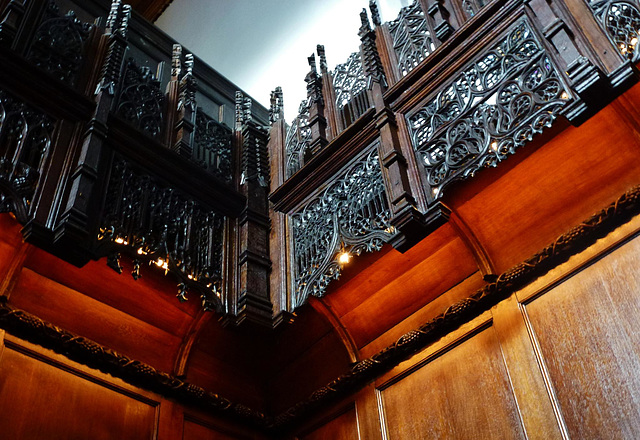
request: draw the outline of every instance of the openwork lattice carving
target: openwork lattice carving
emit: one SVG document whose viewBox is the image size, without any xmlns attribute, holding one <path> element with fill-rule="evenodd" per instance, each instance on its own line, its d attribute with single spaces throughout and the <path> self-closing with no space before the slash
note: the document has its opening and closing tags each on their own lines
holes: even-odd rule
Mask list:
<svg viewBox="0 0 640 440">
<path fill-rule="evenodd" d="M 389 30 L 393 39 L 393 47 L 396 54 L 399 72 L 403 77 L 411 71 L 435 49 L 433 38 L 428 28 L 426 16 L 420 5 L 419 1 L 415 0 L 413 4 L 402 8 L 396 20 L 389 22 Z"/>
<path fill-rule="evenodd" d="M 54 1 L 50 0 L 44 14 L 43 20 L 36 31 L 34 41 L 27 58 L 31 61 L 57 78 L 70 84 L 75 85 L 79 71 L 83 63 L 86 44 L 93 28 L 91 24 L 84 23 L 77 19 L 72 10 L 65 16 L 61 16 L 59 8 Z"/>
<path fill-rule="evenodd" d="M 640 30 L 640 3 L 632 1 L 593 0 L 588 2 L 594 14 L 600 22 L 611 40 L 621 54 L 633 60 L 634 62 L 640 60 L 640 53 L 637 49 Z"/>
<path fill-rule="evenodd" d="M 116 113 L 132 125 L 156 139 L 162 134 L 164 121 L 165 95 L 161 91 L 159 82 L 147 67 L 139 67 L 133 59 L 129 59 L 126 64 L 121 93 Z"/>
<path fill-rule="evenodd" d="M 337 65 L 333 73 L 333 84 L 336 95 L 336 105 L 339 111 L 342 121 L 343 127 L 347 127 L 367 110 L 371 106 L 367 92 L 367 79 L 364 73 L 361 57 L 359 52 L 352 53 L 346 63 Z"/>
<path fill-rule="evenodd" d="M 290 216 L 290 220 L 293 243 L 293 287 L 295 307 L 302 305 L 310 295 L 323 296 L 330 281 L 340 276 L 341 267 L 337 255 L 342 252 L 358 255 L 364 251 L 369 252 L 380 249 L 396 232 L 390 224 L 391 214 L 387 200 L 377 151 L 374 147 L 367 156 L 349 167 L 327 188 L 304 207 L 301 211 Z"/>
<path fill-rule="evenodd" d="M 123 160 L 117 159 L 112 170 L 108 188 L 106 206 L 101 222 L 99 241 L 115 243 L 117 252 L 126 250 L 138 260 L 145 260 L 177 275 L 182 282 L 179 287 L 179 299 L 186 300 L 186 287 L 193 287 L 199 291 L 205 308 L 221 310 L 220 293 L 222 272 L 224 218 L 176 190 L 133 168 Z M 119 255 L 114 253 L 109 265 L 120 272 Z M 140 276 L 139 271 L 134 268 L 134 277 Z"/>
<path fill-rule="evenodd" d="M 13 212 L 19 221 L 24 222 L 28 221 L 29 209 L 39 178 L 42 167 L 49 151 L 55 125 L 53 120 L 46 115 L 35 110 L 1 90 L 0 91 L 0 212 Z"/>
<path fill-rule="evenodd" d="M 201 108 L 197 108 L 193 156 L 195 161 L 225 182 L 229 182 L 232 176 L 231 167 L 231 129 L 216 121 L 205 113 Z"/>
<path fill-rule="evenodd" d="M 309 105 L 307 100 L 303 100 L 299 108 L 299 113 L 292 123 L 287 132 L 285 143 L 286 155 L 287 159 L 286 166 L 287 177 L 290 177 L 301 168 L 308 150 L 311 139 L 311 130 L 309 124 Z"/>
<path fill-rule="evenodd" d="M 443 188 L 454 181 L 467 178 L 483 167 L 496 165 L 546 127 L 550 126 L 569 98 L 549 58 L 526 22 L 522 21 L 491 49 L 466 68 L 434 98 L 413 115 L 408 118 L 413 144 L 425 167 L 432 201 L 442 196 Z"/>
</svg>

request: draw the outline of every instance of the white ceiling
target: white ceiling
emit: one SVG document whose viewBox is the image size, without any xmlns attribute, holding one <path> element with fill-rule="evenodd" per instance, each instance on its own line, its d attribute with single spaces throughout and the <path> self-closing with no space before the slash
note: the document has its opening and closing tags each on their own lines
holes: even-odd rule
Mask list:
<svg viewBox="0 0 640 440">
<path fill-rule="evenodd" d="M 277 85 L 283 88 L 286 120 L 290 121 L 296 116 L 299 102 L 307 96 L 304 78 L 308 70 L 307 57 L 315 50 L 316 44 L 325 44 L 329 68 L 346 61 L 349 55 L 358 49 L 360 43 L 357 33 L 360 26 L 359 12 L 364 8 L 368 8 L 368 0 L 174 0 L 155 24 L 264 105 L 269 106 L 270 93 Z M 388 21 L 395 18 L 401 6 L 409 4 L 409 0 L 378 0 L 383 21 Z"/>
</svg>

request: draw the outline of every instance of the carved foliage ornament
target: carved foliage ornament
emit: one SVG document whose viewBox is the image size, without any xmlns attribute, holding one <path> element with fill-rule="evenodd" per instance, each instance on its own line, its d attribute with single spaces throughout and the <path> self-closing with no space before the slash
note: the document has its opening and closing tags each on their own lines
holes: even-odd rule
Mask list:
<svg viewBox="0 0 640 440">
<path fill-rule="evenodd" d="M 420 5 L 420 2 L 416 0 L 413 4 L 402 8 L 396 20 L 389 22 L 389 30 L 393 39 L 393 47 L 397 57 L 398 67 L 401 76 L 405 76 L 411 71 L 435 49 L 435 46 L 430 32 L 428 28 L 425 14 Z"/>
<path fill-rule="evenodd" d="M 231 129 L 209 117 L 201 108 L 197 108 L 194 142 L 194 149 L 193 153 L 195 161 L 225 182 L 231 181 L 231 134 Z"/>
<path fill-rule="evenodd" d="M 44 114 L 35 110 L 0 89 L 0 212 L 13 212 L 19 221 L 24 222 L 28 220 L 29 207 L 37 185 L 42 166 L 49 151 L 55 125 L 53 120 Z"/>
<path fill-rule="evenodd" d="M 339 277 L 341 268 L 338 258 L 340 253 L 345 253 L 358 255 L 364 251 L 370 252 L 381 248 L 384 243 L 394 236 L 395 231 L 390 222 L 391 213 L 387 201 L 377 150 L 372 148 L 369 154 L 351 166 L 325 190 L 313 199 L 300 211 L 289 216 L 293 245 L 293 282 L 294 308 L 302 305 L 310 295 L 323 296 L 330 281 Z"/>
<path fill-rule="evenodd" d="M 124 160 L 116 159 L 110 178 L 105 209 L 98 239 L 115 243 L 117 250 L 128 250 L 136 259 L 147 261 L 175 274 L 181 281 L 178 298 L 186 300 L 186 287 L 193 287 L 200 291 L 204 308 L 221 310 L 220 291 L 222 271 L 224 218 L 174 189 L 161 184 L 147 175 L 134 171 Z M 116 254 L 108 265 L 121 272 Z M 134 278 L 139 276 L 134 267 Z"/>
<path fill-rule="evenodd" d="M 640 60 L 640 53 L 637 48 L 640 29 L 640 3 L 632 0 L 628 1 L 593 0 L 588 3 L 594 14 L 604 28 L 607 34 L 620 53 L 635 62 Z"/>
<path fill-rule="evenodd" d="M 119 102 L 116 113 L 132 125 L 156 139 L 162 134 L 164 119 L 163 114 L 165 106 L 165 97 L 160 88 L 160 84 L 148 67 L 139 67 L 131 57 L 126 63 L 125 70 Z"/>
<path fill-rule="evenodd" d="M 431 201 L 441 197 L 443 188 L 456 180 L 468 178 L 484 166 L 494 166 L 551 124 L 569 98 L 550 60 L 526 22 L 522 21 L 491 49 L 462 71 L 455 80 L 444 87 L 441 92 L 408 119 L 413 145 L 425 167 Z"/>
<path fill-rule="evenodd" d="M 72 10 L 65 16 L 61 16 L 59 8 L 54 1 L 50 0 L 44 13 L 43 19 L 36 31 L 34 41 L 27 58 L 41 68 L 61 80 L 75 86 L 78 74 L 84 59 L 85 45 L 91 33 L 93 25 L 81 22 L 76 17 Z"/>
<path fill-rule="evenodd" d="M 303 100 L 300 105 L 299 109 L 299 113 L 288 129 L 285 142 L 286 158 L 286 169 L 287 177 L 290 177 L 301 168 L 311 140 L 311 130 L 309 124 L 309 105 L 307 100 Z"/>
</svg>

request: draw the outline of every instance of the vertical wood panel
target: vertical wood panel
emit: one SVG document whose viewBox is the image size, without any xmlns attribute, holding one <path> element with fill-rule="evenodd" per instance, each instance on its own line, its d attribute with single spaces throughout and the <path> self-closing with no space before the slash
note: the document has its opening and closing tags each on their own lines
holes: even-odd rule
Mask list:
<svg viewBox="0 0 640 440">
<path fill-rule="evenodd" d="M 390 440 L 404 439 L 408 440 L 430 438 L 483 439 L 524 439 L 525 437 L 494 328 L 490 327 L 480 332 L 387 387 L 381 390 L 387 434 Z"/>
<path fill-rule="evenodd" d="M 213 429 L 191 420 L 186 419 L 184 420 L 183 435 L 182 440 L 239 440 L 240 438 L 231 436 Z"/>
<path fill-rule="evenodd" d="M 359 440 L 358 425 L 355 408 L 351 407 L 350 409 L 329 421 L 318 428 L 307 434 L 299 437 L 299 440 Z"/>
<path fill-rule="evenodd" d="M 640 438 L 640 344 L 638 317 L 640 313 L 640 238 L 632 241 L 580 272 L 526 306 L 531 328 L 537 338 L 570 434 L 571 438 L 628 439 Z"/>
<path fill-rule="evenodd" d="M 7 346 L 4 350 L 0 365 L 0 438 L 24 440 L 29 439 L 65 440 L 74 439 L 109 440 L 137 440 L 154 438 L 156 427 L 156 402 L 144 402 L 135 398 L 131 395 L 109 388 L 77 374 L 70 369 L 63 369 L 44 361 L 27 355 Z"/>
<path fill-rule="evenodd" d="M 559 439 L 563 438 L 561 427 L 563 422 L 557 419 L 554 404 L 545 385 L 544 378 L 535 355 L 534 347 L 528 333 L 523 315 L 519 307 L 516 297 L 512 296 L 492 309 L 494 327 L 500 343 L 514 393 L 526 432 L 529 440 L 539 439 L 544 440 Z"/>
</svg>

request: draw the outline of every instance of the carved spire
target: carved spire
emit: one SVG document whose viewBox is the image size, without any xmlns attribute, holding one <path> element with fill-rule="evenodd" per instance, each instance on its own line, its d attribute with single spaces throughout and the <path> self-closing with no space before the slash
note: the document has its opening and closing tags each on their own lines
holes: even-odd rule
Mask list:
<svg viewBox="0 0 640 440">
<path fill-rule="evenodd" d="M 181 73 L 182 46 L 179 44 L 174 44 L 172 54 L 172 60 L 171 64 L 172 68 L 171 74 L 172 80 L 179 80 Z"/>
<path fill-rule="evenodd" d="M 370 0 L 369 3 L 369 8 L 371 12 L 373 24 L 376 26 L 380 26 L 382 22 L 381 21 L 377 0 Z"/>
<path fill-rule="evenodd" d="M 315 103 L 324 104 L 323 96 L 322 91 L 322 77 L 318 75 L 316 65 L 315 54 L 308 57 L 308 62 L 310 67 L 310 71 L 305 78 L 305 82 L 307 83 L 307 94 L 309 105 L 313 105 Z"/>
<path fill-rule="evenodd" d="M 278 86 L 275 90 L 271 92 L 270 109 L 269 118 L 271 123 L 284 118 L 283 99 L 283 95 L 282 88 Z"/>
<path fill-rule="evenodd" d="M 246 124 L 252 120 L 252 109 L 251 111 L 252 103 L 251 98 L 245 97 L 242 91 L 236 91 L 235 98 L 236 131 L 241 131 L 244 124 Z"/>
<path fill-rule="evenodd" d="M 180 90 L 181 98 L 180 100 L 184 106 L 189 108 L 193 111 L 195 111 L 196 105 L 196 101 L 197 81 L 193 75 L 194 57 L 191 53 L 185 54 L 184 68 L 185 72 L 180 82 Z"/>
<path fill-rule="evenodd" d="M 376 35 L 370 25 L 366 10 L 364 8 L 360 14 L 362 26 L 360 27 L 359 34 L 362 44 L 362 51 L 364 70 L 368 78 L 370 88 L 373 83 L 379 83 L 385 88 L 387 84 L 381 60 L 377 49 L 376 40 Z"/>
<path fill-rule="evenodd" d="M 107 33 L 110 37 L 109 45 L 100 80 L 96 89 L 96 94 L 101 90 L 106 90 L 109 95 L 115 94 L 115 85 L 119 77 L 127 44 L 126 40 L 131 9 L 130 5 L 122 5 L 121 0 L 114 0 L 112 4 L 109 16 L 107 22 Z"/>
<path fill-rule="evenodd" d="M 317 44 L 317 52 L 320 60 L 319 61 L 320 70 L 321 74 L 325 74 L 328 73 L 328 69 L 324 45 Z"/>
</svg>

